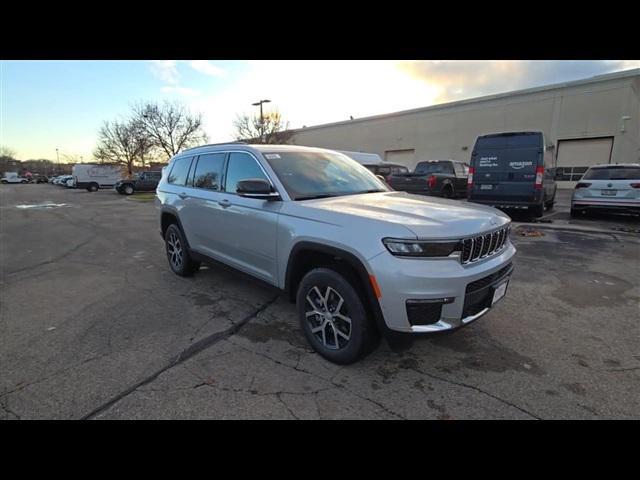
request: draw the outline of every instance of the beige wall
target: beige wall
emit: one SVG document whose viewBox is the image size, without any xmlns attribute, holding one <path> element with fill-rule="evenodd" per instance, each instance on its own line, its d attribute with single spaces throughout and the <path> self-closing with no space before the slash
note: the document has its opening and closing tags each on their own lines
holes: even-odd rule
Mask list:
<svg viewBox="0 0 640 480">
<path fill-rule="evenodd" d="M 514 94 L 498 98 L 491 98 L 478 101 L 458 102 L 452 105 L 415 112 L 394 114 L 380 117 L 296 130 L 293 139 L 294 144 L 354 151 L 378 153 L 383 159 L 387 150 L 415 149 L 416 162 L 428 159 L 449 158 L 468 161 L 477 135 L 502 131 L 543 130 L 548 144 L 557 145 L 557 140 L 609 136 L 614 136 L 612 162 L 640 162 L 640 71 L 633 76 L 606 79 L 596 82 Z M 625 133 L 621 132 L 623 115 L 632 117 L 625 125 Z"/>
</svg>

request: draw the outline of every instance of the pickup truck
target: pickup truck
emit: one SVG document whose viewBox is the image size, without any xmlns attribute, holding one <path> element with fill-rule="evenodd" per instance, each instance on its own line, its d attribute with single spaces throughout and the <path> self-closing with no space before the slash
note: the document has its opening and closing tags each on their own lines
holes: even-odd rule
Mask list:
<svg viewBox="0 0 640 480">
<path fill-rule="evenodd" d="M 396 173 L 387 177 L 387 181 L 392 188 L 398 191 L 405 191 L 409 193 L 434 196 L 439 196 L 447 198 L 466 197 L 467 193 L 467 181 L 469 169 L 468 165 L 460 161 L 452 160 L 430 160 L 418 162 L 413 173 Z"/>
<path fill-rule="evenodd" d="M 133 179 L 119 180 L 114 187 L 117 192 L 121 194 L 130 195 L 136 192 L 155 192 L 157 186 L 162 176 L 162 171 L 147 171 L 136 174 Z"/>
</svg>

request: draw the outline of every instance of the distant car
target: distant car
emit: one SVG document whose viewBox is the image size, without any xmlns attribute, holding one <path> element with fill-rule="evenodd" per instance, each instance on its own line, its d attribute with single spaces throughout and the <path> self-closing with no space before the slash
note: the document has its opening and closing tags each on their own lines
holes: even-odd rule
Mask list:
<svg viewBox="0 0 640 480">
<path fill-rule="evenodd" d="M 468 181 L 468 195 L 469 201 L 507 210 L 512 209 L 522 209 L 536 217 L 541 217 L 546 209 L 551 209 L 554 205 L 557 187 L 552 153 L 546 149 L 544 134 L 538 131 L 528 131 L 526 132 L 506 132 L 479 136 L 476 140 L 471 157 Z"/>
<path fill-rule="evenodd" d="M 409 193 L 443 197 L 447 198 L 466 197 L 469 167 L 464 162 L 453 160 L 430 160 L 418 162 L 413 173 L 395 173 L 388 177 L 387 181 L 392 188 L 399 191 L 405 191 Z"/>
<path fill-rule="evenodd" d="M 72 177 L 67 179 L 64 183 L 64 185 L 68 188 L 76 188 L 75 179 L 73 176 Z"/>
<path fill-rule="evenodd" d="M 6 172 L 2 178 L 0 179 L 0 183 L 7 184 L 24 184 L 28 183 L 28 179 L 25 178 L 18 175 L 17 173 L 13 172 Z"/>
<path fill-rule="evenodd" d="M 158 184 L 162 176 L 162 171 L 148 171 L 146 172 L 141 172 L 135 175 L 133 179 L 127 179 L 118 181 L 114 187 L 117 192 L 121 194 L 130 195 L 136 192 L 155 192 Z"/>
<path fill-rule="evenodd" d="M 393 174 L 409 173 L 409 169 L 404 165 L 388 162 L 383 162 L 375 165 L 364 164 L 364 166 L 376 175 L 382 176 L 387 183 L 389 178 Z"/>
<path fill-rule="evenodd" d="M 45 176 L 40 175 L 36 175 L 32 178 L 32 182 L 37 184 L 44 183 L 48 183 L 49 181 L 49 179 Z"/>
<path fill-rule="evenodd" d="M 56 178 L 53 183 L 59 186 L 66 186 L 66 181 L 74 177 L 71 175 L 63 175 Z"/>
<path fill-rule="evenodd" d="M 571 215 L 576 216 L 589 211 L 597 210 L 626 212 L 640 214 L 640 164 L 629 164 L 617 164 L 595 165 L 589 168 L 583 177 L 575 187 L 572 197 L 571 206 Z"/>
</svg>

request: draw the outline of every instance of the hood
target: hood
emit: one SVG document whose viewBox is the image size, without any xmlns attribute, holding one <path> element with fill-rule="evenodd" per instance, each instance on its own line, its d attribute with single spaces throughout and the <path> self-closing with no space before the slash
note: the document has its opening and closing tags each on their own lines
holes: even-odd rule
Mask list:
<svg viewBox="0 0 640 480">
<path fill-rule="evenodd" d="M 502 212 L 491 207 L 470 203 L 464 200 L 453 200 L 409 194 L 405 192 L 383 192 L 377 193 L 344 196 L 340 197 L 312 200 L 301 202 L 310 209 L 342 215 L 326 217 L 332 223 L 344 222 L 344 226 L 348 226 L 348 218 L 353 216 L 379 222 L 385 222 L 403 226 L 419 238 L 457 238 L 477 234 L 495 229 L 510 222 L 510 218 Z"/>
</svg>

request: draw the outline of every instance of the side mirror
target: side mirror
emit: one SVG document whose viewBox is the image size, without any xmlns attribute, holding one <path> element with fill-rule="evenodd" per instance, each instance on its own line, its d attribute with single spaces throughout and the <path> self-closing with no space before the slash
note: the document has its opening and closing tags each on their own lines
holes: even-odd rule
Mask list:
<svg viewBox="0 0 640 480">
<path fill-rule="evenodd" d="M 275 200 L 280 199 L 280 195 L 274 191 L 271 185 L 267 180 L 261 179 L 246 179 L 238 182 L 236 192 L 239 195 L 243 197 L 267 200 Z"/>
</svg>

